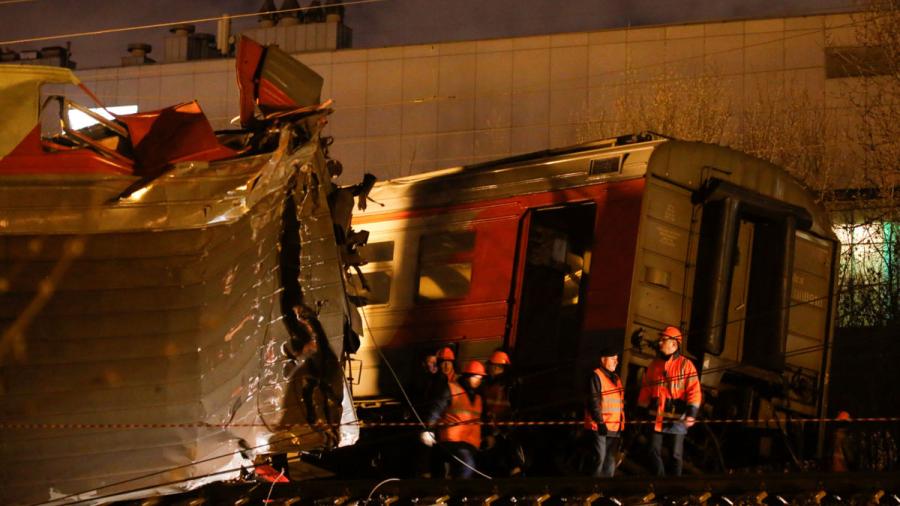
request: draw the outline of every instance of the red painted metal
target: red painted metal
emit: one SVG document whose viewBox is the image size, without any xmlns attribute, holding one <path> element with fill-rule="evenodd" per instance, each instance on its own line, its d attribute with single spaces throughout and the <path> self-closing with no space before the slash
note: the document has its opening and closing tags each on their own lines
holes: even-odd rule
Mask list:
<svg viewBox="0 0 900 506">
<path fill-rule="evenodd" d="M 527 237 L 527 226 L 519 227 L 528 210 L 564 203 L 594 201 L 597 210 L 592 251 L 591 271 L 586 292 L 584 330 L 620 329 L 625 327 L 633 272 L 642 197 L 645 183 L 643 178 L 625 181 L 462 204 L 449 207 L 409 209 L 388 214 L 360 217 L 355 224 L 405 220 L 463 212 L 475 213 L 468 224 L 476 233 L 476 245 L 471 255 L 472 275 L 470 290 L 465 298 L 452 300 L 420 301 L 406 314 L 402 324 L 384 344 L 389 347 L 400 347 L 415 343 L 467 340 L 496 340 L 499 347 L 507 334 L 507 319 L 511 317 L 509 345 L 514 346 L 517 310 L 508 311 L 513 287 L 521 287 L 523 271 L 516 263 L 516 249 L 524 246 L 522 234 Z"/>
<path fill-rule="evenodd" d="M 127 175 L 133 172 L 132 165 L 117 160 L 113 160 L 90 149 L 82 148 L 72 148 L 40 140 L 41 130 L 40 124 L 35 127 L 18 146 L 5 157 L 0 160 L 0 174 L 110 174 Z"/>
<path fill-rule="evenodd" d="M 212 161 L 236 156 L 237 152 L 220 144 L 211 126 L 196 101 L 194 101 L 154 111 L 119 116 L 118 120 L 125 124 L 129 131 L 136 163 L 136 174 L 147 177 L 155 177 L 169 164 L 185 161 Z"/>
<path fill-rule="evenodd" d="M 299 107 L 299 105 L 292 99 L 280 88 L 274 83 L 264 77 L 259 78 L 258 95 L 258 105 L 276 109 L 290 109 Z"/>
<path fill-rule="evenodd" d="M 240 91 L 240 121 L 242 126 L 246 127 L 250 125 L 254 117 L 256 94 L 256 77 L 265 53 L 265 47 L 246 37 L 241 37 L 238 47 L 236 61 L 238 86 Z"/>
<path fill-rule="evenodd" d="M 84 147 L 72 148 L 41 139 L 41 128 L 38 124 L 16 148 L 0 161 L 0 174 L 133 174 L 148 177 L 154 177 L 170 164 L 186 161 L 211 161 L 235 157 L 237 152 L 220 144 L 210 124 L 195 101 L 155 111 L 118 116 L 117 120 L 126 125 L 133 148 L 133 165 L 126 156 L 106 156 L 93 149 Z"/>
</svg>

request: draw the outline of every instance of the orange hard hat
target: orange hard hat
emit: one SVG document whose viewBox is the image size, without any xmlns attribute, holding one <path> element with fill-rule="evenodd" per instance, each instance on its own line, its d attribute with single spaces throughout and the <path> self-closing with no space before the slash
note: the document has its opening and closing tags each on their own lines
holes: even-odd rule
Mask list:
<svg viewBox="0 0 900 506">
<path fill-rule="evenodd" d="M 682 339 L 682 333 L 680 329 L 676 327 L 672 326 L 667 326 L 659 335 L 666 338 L 674 338 L 680 342 Z"/>
<path fill-rule="evenodd" d="M 444 360 L 453 361 L 455 360 L 455 354 L 450 347 L 444 347 L 439 349 L 435 356 L 440 360 Z"/>
<path fill-rule="evenodd" d="M 480 361 L 470 360 L 465 366 L 462 373 L 467 374 L 485 376 L 486 372 L 484 365 Z"/>
<path fill-rule="evenodd" d="M 508 354 L 500 350 L 498 350 L 493 352 L 489 359 L 489 364 L 500 365 L 507 365 L 511 364 Z"/>
<path fill-rule="evenodd" d="M 836 419 L 840 421 L 848 421 L 851 419 L 850 414 L 846 411 L 840 411 L 837 416 Z"/>
</svg>

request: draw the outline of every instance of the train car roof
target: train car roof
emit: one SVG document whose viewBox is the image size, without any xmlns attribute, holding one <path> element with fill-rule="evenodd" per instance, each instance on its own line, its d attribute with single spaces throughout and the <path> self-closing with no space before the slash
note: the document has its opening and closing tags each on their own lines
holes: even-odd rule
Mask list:
<svg viewBox="0 0 900 506">
<path fill-rule="evenodd" d="M 518 155 L 471 165 L 443 169 L 379 182 L 371 192 L 370 197 L 384 206 L 371 206 L 359 216 L 371 216 L 414 208 L 444 207 L 482 200 L 512 197 L 518 195 L 559 190 L 604 182 L 612 182 L 650 176 L 662 179 L 693 192 L 698 192 L 706 180 L 712 177 L 772 199 L 805 209 L 811 217 L 811 231 L 818 236 L 834 238 L 829 214 L 816 200 L 815 194 L 781 167 L 731 148 L 700 142 L 683 141 L 654 134 L 641 134 L 599 140 L 571 146 Z"/>
</svg>

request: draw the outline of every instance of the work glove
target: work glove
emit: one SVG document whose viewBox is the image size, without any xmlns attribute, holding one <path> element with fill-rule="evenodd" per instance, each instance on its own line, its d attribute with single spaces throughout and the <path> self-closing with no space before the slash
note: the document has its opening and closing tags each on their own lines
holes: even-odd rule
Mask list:
<svg viewBox="0 0 900 506">
<path fill-rule="evenodd" d="M 436 440 L 434 433 L 429 431 L 424 431 L 420 433 L 420 440 L 425 446 L 431 447 L 435 444 Z"/>
</svg>

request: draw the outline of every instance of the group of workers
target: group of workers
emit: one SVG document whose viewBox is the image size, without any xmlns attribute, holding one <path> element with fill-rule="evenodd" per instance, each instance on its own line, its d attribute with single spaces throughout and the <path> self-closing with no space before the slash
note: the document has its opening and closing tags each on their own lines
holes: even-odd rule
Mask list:
<svg viewBox="0 0 900 506">
<path fill-rule="evenodd" d="M 449 346 L 423 358 L 422 368 L 426 374 L 426 381 L 418 383 L 425 386 L 416 396 L 423 401 L 423 421 L 429 426 L 435 426 L 435 431 L 428 430 L 420 434 L 420 441 L 429 448 L 439 442 L 449 459 L 441 459 L 439 454 L 428 463 L 420 458 L 420 476 L 431 476 L 435 469 L 443 470 L 443 461 L 449 462 L 452 476 L 466 478 L 470 477 L 476 472 L 476 455 L 482 448 L 486 467 L 508 475 L 515 475 L 521 472 L 521 465 L 525 462 L 510 462 L 506 455 L 508 432 L 495 424 L 499 421 L 505 421 L 511 418 L 514 383 L 507 371 L 511 363 L 508 354 L 501 350 L 494 351 L 487 362 L 487 367 L 480 361 L 472 360 L 466 363 L 458 375 L 455 366 L 455 353 Z"/>
<path fill-rule="evenodd" d="M 428 448 L 438 445 L 448 457 L 452 477 L 467 478 L 481 472 L 476 466 L 476 455 L 482 450 L 482 467 L 496 473 L 514 476 L 521 472 L 525 462 L 521 449 L 509 431 L 496 423 L 512 420 L 514 380 L 509 372 L 510 358 L 504 351 L 496 350 L 485 365 L 475 359 L 466 363 L 458 375 L 455 368 L 455 354 L 451 348 L 445 347 L 423 358 L 422 367 L 426 380 L 419 383 L 418 399 L 427 399 L 422 420 L 431 429 L 420 433 L 420 441 Z M 693 363 L 681 354 L 682 334 L 678 327 L 668 326 L 660 333 L 657 343 L 659 354 L 646 368 L 637 402 L 640 412 L 646 413 L 652 428 L 649 453 L 653 472 L 658 476 L 681 475 L 684 438 L 697 417 L 702 397 L 697 371 Z M 592 371 L 586 388 L 584 425 L 592 440 L 596 463 L 594 477 L 610 477 L 615 474 L 621 437 L 625 424 L 625 405 L 623 384 L 617 373 L 619 354 L 611 348 L 600 352 L 599 366 Z M 432 472 L 422 472 L 420 476 L 430 476 Z"/>
</svg>

